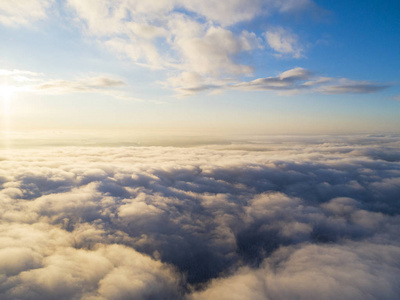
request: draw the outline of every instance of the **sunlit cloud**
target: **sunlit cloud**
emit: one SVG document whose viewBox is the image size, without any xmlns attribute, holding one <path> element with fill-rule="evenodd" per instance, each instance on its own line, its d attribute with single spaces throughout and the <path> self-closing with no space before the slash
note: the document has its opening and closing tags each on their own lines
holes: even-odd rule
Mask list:
<svg viewBox="0 0 400 300">
<path fill-rule="evenodd" d="M 19 93 L 29 93 L 45 95 L 59 95 L 75 93 L 99 93 L 119 99 L 138 102 L 147 101 L 158 102 L 151 100 L 145 100 L 131 95 L 120 89 L 126 86 L 126 83 L 121 79 L 111 77 L 107 75 L 89 76 L 71 80 L 59 79 L 48 79 L 44 74 L 23 70 L 12 70 L 0 69 L 0 79 L 1 93 L 4 97 L 7 92 L 15 95 Z"/>
<path fill-rule="evenodd" d="M 93 77 L 91 78 L 87 78 L 74 81 L 60 80 L 51 80 L 43 83 L 39 85 L 33 87 L 33 89 L 41 92 L 42 91 L 46 93 L 58 93 L 63 94 L 63 93 L 86 92 L 91 92 L 106 89 L 124 86 L 126 84 L 122 81 L 106 77 Z"/>
<path fill-rule="evenodd" d="M 298 298 L 317 299 L 323 293 L 334 299 L 338 289 L 344 298 L 363 299 L 369 295 L 379 298 L 391 298 L 399 293 L 398 285 L 400 249 L 398 233 L 400 207 L 398 201 L 400 168 L 399 137 L 395 135 L 374 136 L 285 138 L 278 137 L 241 142 L 185 148 L 173 147 L 67 147 L 15 150 L 13 156 L 1 151 L 2 167 L 0 174 L 0 215 L 3 221 L 0 227 L 0 266 L 4 272 L 0 292 L 3 299 L 79 298 L 112 299 L 124 298 L 147 299 L 241 299 Z M 315 287 L 315 282 L 322 278 L 325 282 Z"/>
<path fill-rule="evenodd" d="M 83 1 L 70 0 L 57 6 L 67 11 L 71 18 L 87 38 L 92 38 L 118 56 L 125 57 L 142 67 L 163 70 L 166 78 L 158 81 L 164 88 L 176 91 L 178 96 L 190 95 L 205 91 L 215 93 L 230 89 L 277 91 L 281 94 L 294 94 L 304 91 L 328 94 L 363 93 L 374 93 L 385 89 L 390 85 L 344 78 L 315 77 L 308 74 L 308 78 L 284 78 L 271 76 L 262 78 L 253 78 L 257 66 L 237 57 L 249 57 L 256 51 L 271 52 L 275 57 L 305 59 L 305 41 L 290 28 L 266 25 L 267 29 L 263 32 L 257 33 L 246 28 L 246 23 L 260 17 L 267 18 L 274 15 L 301 14 L 323 10 L 310 0 L 300 1 L 280 1 L 236 0 L 221 4 L 216 4 L 209 1 L 188 1 L 182 0 L 150 1 L 143 3 L 139 1 Z M 13 6 L 3 1 L 0 7 L 4 25 L 26 25 L 46 17 L 46 11 L 51 5 L 51 1 L 35 1 L 21 2 Z M 33 87 L 37 90 L 56 93 L 106 90 L 112 86 L 92 84 L 85 79 L 72 80 L 52 79 Z M 39 79 L 37 75 L 15 73 L 6 76 L 13 76 L 15 81 L 30 81 Z M 241 30 L 234 30 L 233 25 L 242 24 Z M 243 80 L 247 77 L 253 80 Z"/>
<path fill-rule="evenodd" d="M 298 37 L 294 34 L 288 31 L 281 27 L 277 27 L 269 30 L 265 33 L 266 39 L 269 46 L 276 52 L 278 56 L 288 55 L 293 57 L 298 58 L 302 57 L 303 50 L 299 44 Z"/>
<path fill-rule="evenodd" d="M 169 71 L 167 83 L 191 74 L 201 79 L 202 83 L 186 85 L 182 87 L 194 92 L 201 86 L 209 85 L 209 81 L 226 80 L 233 77 L 251 75 L 254 70 L 253 66 L 239 62 L 236 58 L 240 54 L 249 54 L 253 51 L 262 49 L 265 37 L 244 29 L 239 32 L 235 32 L 229 27 L 240 22 L 249 21 L 258 16 L 264 15 L 292 13 L 315 8 L 312 1 L 304 1 L 300 3 L 291 1 L 230 1 L 221 5 L 205 1 L 149 1 L 144 4 L 136 1 L 120 2 L 85 2 L 70 0 L 68 5 L 76 14 L 85 32 L 97 39 L 112 51 L 129 58 L 139 65 L 157 69 L 164 69 Z M 297 57 L 301 56 L 302 52 L 296 35 L 279 29 L 278 32 L 268 32 L 268 42 L 275 51 Z M 280 33 L 279 38 L 275 35 Z"/>
</svg>

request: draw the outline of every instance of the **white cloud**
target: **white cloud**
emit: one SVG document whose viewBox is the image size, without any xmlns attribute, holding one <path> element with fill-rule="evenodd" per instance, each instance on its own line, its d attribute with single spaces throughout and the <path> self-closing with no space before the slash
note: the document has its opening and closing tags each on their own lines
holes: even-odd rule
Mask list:
<svg viewBox="0 0 400 300">
<path fill-rule="evenodd" d="M 15 70 L 0 69 L 0 84 L 3 85 L 18 83 L 29 82 L 33 82 L 40 81 L 43 74 L 24 70 L 13 69 Z"/>
<path fill-rule="evenodd" d="M 204 1 L 174 0 L 153 0 L 149 1 L 129 0 L 125 1 L 91 0 L 87 1 L 69 0 L 57 7 L 68 10 L 72 17 L 82 28 L 85 34 L 93 38 L 118 55 L 128 58 L 137 64 L 146 67 L 165 70 L 167 77 L 164 81 L 158 81 L 165 87 L 177 91 L 179 95 L 188 95 L 203 91 L 215 93 L 230 89 L 253 90 L 275 90 L 282 94 L 291 94 L 305 91 L 329 94 L 358 93 L 371 93 L 385 89 L 388 85 L 365 81 L 359 81 L 342 78 L 319 77 L 301 73 L 299 78 L 285 72 L 275 77 L 258 78 L 250 81 L 243 80 L 243 76 L 251 76 L 256 67 L 247 62 L 243 63 L 242 56 L 251 55 L 251 51 L 263 49 L 263 38 L 278 56 L 299 58 L 304 56 L 303 44 L 295 33 L 280 26 L 270 28 L 261 36 L 245 30 L 237 31 L 231 26 L 262 16 L 310 11 L 315 12 L 320 8 L 311 0 L 294 1 L 258 0 L 230 0 L 219 3 L 209 0 Z M 43 74 L 34 74 L 23 71 L 15 70 L 0 73 L 0 84 L 18 87 L 25 86 L 22 90 L 57 94 L 76 92 L 92 92 L 103 93 L 122 99 L 138 100 L 114 89 L 123 84 L 121 80 L 107 76 L 73 79 L 44 79 Z M 11 26 L 28 25 L 45 18 L 52 1 L 40 0 L 24 1 L 15 2 L 5 1 L 0 2 L 0 23 Z"/>
<path fill-rule="evenodd" d="M 26 0 L 10 1 L 4 0 L 6 1 L 0 1 L 0 23 L 6 26 L 10 26 L 14 27 L 21 26 L 29 26 L 33 23 L 39 20 L 45 19 L 48 16 L 46 11 L 50 6 L 54 0 Z"/>
<path fill-rule="evenodd" d="M 297 35 L 288 31 L 281 27 L 277 27 L 267 31 L 265 34 L 267 42 L 271 48 L 281 55 L 289 55 L 295 58 L 299 58 L 303 56 L 303 50 L 299 43 L 299 40 Z"/>
<path fill-rule="evenodd" d="M 291 69 L 280 74 L 279 77 L 282 80 L 304 80 L 310 77 L 312 74 L 311 72 L 305 69 L 297 67 L 298 68 Z"/>
<path fill-rule="evenodd" d="M 242 64 L 236 60 L 237 56 L 261 48 L 261 38 L 254 33 L 246 31 L 238 32 L 231 31 L 230 26 L 240 22 L 252 20 L 256 16 L 280 12 L 299 11 L 301 7 L 305 8 L 310 7 L 311 1 L 304 1 L 300 4 L 289 1 L 232 0 L 219 3 L 212 1 L 192 1 L 180 0 L 148 1 L 144 2 L 135 0 L 119 2 L 101 1 L 83 1 L 68 0 L 69 7 L 76 13 L 78 19 L 87 33 L 101 40 L 110 50 L 127 57 L 139 65 L 153 68 L 166 69 L 169 73 L 168 77 L 180 77 L 180 73 L 186 73 L 199 74 L 202 81 L 190 86 L 183 86 L 193 92 L 199 86 L 206 84 L 206 82 L 224 80 L 242 75 L 250 75 L 253 71 L 253 67 L 247 64 Z M 280 51 L 298 57 L 303 53 L 298 45 L 296 35 L 285 32 L 281 39 Z M 164 84 L 168 85 L 168 78 Z"/>
<path fill-rule="evenodd" d="M 251 67 L 233 62 L 232 57 L 241 52 L 253 49 L 257 44 L 255 36 L 244 31 L 239 37 L 235 37 L 231 31 L 218 27 L 211 27 L 200 37 L 192 36 L 177 38 L 175 43 L 178 47 L 182 55 L 182 61 L 184 65 L 187 65 L 187 69 L 203 75 L 211 75 L 217 78 L 221 75 L 237 74 L 249 74 L 253 71 Z"/>
<path fill-rule="evenodd" d="M 204 291 L 194 293 L 191 299 L 195 300 L 210 299 L 302 299 L 319 299 L 323 294 L 325 299 L 337 299 L 338 297 L 348 299 L 379 299 L 384 298 L 388 299 L 395 298 L 399 291 L 394 283 L 399 272 L 392 264 L 392 259 L 400 259 L 400 252 L 398 247 L 369 244 L 345 243 L 342 245 L 334 247 L 320 245 L 305 245 L 299 249 L 293 248 L 279 250 L 270 258 L 264 261 L 260 269 L 254 269 L 243 267 L 230 277 L 214 280 L 210 286 Z M 374 259 L 376 255 L 382 258 L 378 260 Z"/>
<path fill-rule="evenodd" d="M 126 84 L 122 79 L 107 75 L 88 76 L 75 79 L 50 79 L 46 78 L 45 74 L 22 70 L 12 70 L 0 69 L 0 87 L 5 86 L 13 91 L 13 94 L 20 93 L 28 93 L 52 95 L 56 95 L 76 93 L 99 93 L 107 95 L 114 98 L 130 101 L 136 101 L 141 102 L 145 100 L 128 95 L 125 91 L 121 90 Z M 148 100 L 149 101 L 157 102 L 158 101 Z"/>
<path fill-rule="evenodd" d="M 34 90 L 38 91 L 42 91 L 46 93 L 54 93 L 59 94 L 79 92 L 91 92 L 111 88 L 123 86 L 125 84 L 123 81 L 103 76 L 98 76 L 100 77 L 95 77 L 80 79 L 74 81 L 62 80 L 51 80 L 40 84 L 33 87 Z"/>
</svg>

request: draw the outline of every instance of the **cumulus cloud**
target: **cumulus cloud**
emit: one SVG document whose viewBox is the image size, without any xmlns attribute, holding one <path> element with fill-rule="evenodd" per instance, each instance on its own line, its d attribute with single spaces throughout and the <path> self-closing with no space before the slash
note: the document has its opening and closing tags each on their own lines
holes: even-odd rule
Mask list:
<svg viewBox="0 0 400 300">
<path fill-rule="evenodd" d="M 47 11 L 53 2 L 53 0 L 21 0 L 17 1 L 0 1 L 0 23 L 6 26 L 10 26 L 14 27 L 21 26 L 29 26 L 33 23 L 39 20 L 45 19 L 47 16 Z"/>
<path fill-rule="evenodd" d="M 252 76 L 257 67 L 249 62 L 249 57 L 256 51 L 273 51 L 276 56 L 291 58 L 304 58 L 304 43 L 294 31 L 283 26 L 267 27 L 267 31 L 260 33 L 245 24 L 261 17 L 265 20 L 268 16 L 322 11 L 312 0 L 288 1 L 232 0 L 217 4 L 213 1 L 184 0 L 148 1 L 86 1 L 68 0 L 54 8 L 64 10 L 63 14 L 80 27 L 86 36 L 95 39 L 99 43 L 118 55 L 129 59 L 140 66 L 163 70 L 166 78 L 157 82 L 165 88 L 174 90 L 181 96 L 205 91 L 215 93 L 229 89 L 252 90 L 272 90 L 287 94 L 297 93 L 305 90 L 330 94 L 357 93 L 368 93 L 377 92 L 387 88 L 387 84 L 338 78 L 311 76 L 310 72 L 305 70 L 309 76 L 300 78 L 290 77 L 272 76 L 247 80 L 243 79 Z M 20 82 L 38 82 L 39 84 L 25 88 L 39 93 L 102 92 L 119 99 L 139 100 L 117 91 L 110 91 L 111 88 L 123 85 L 121 80 L 106 76 L 68 80 L 51 78 L 46 80 L 35 74 L 6 75 Z M 53 1 L 20 1 L 16 4 L 3 1 L 0 5 L 0 22 L 10 26 L 27 25 L 44 18 Z M 0 81 L 5 76 L 0 73 Z"/>
<path fill-rule="evenodd" d="M 304 10 L 311 10 L 317 7 L 312 1 L 278 1 L 238 0 L 230 1 L 219 4 L 214 1 L 188 1 L 184 0 L 148 1 L 144 4 L 139 1 L 108 2 L 90 1 L 86 2 L 70 0 L 68 6 L 87 34 L 99 40 L 112 51 L 129 58 L 137 64 L 153 68 L 164 69 L 168 71 L 168 78 L 164 83 L 167 87 L 174 79 L 188 73 L 196 74 L 197 81 L 181 87 L 193 92 L 200 90 L 212 81 L 253 74 L 253 66 L 239 62 L 238 55 L 245 55 L 263 47 L 265 37 L 246 30 L 239 32 L 232 30 L 232 26 L 241 22 L 250 21 L 258 16 L 266 16 L 272 14 L 283 14 L 297 12 Z M 282 28 L 277 28 L 274 32 L 270 31 L 266 34 L 268 42 L 274 50 L 296 57 L 301 57 L 302 51 L 297 36 Z"/>
<path fill-rule="evenodd" d="M 254 35 L 244 33 L 236 35 L 224 26 L 252 18 L 257 13 L 258 1 L 252 1 L 248 3 L 244 1 L 233 1 L 227 5 L 212 5 L 214 9 L 209 9 L 211 3 L 201 1 L 150 1 L 144 4 L 137 1 L 119 2 L 100 2 L 96 1 L 92 3 L 70 0 L 69 5 L 84 23 L 89 33 L 93 35 L 105 38 L 105 45 L 118 53 L 124 54 L 135 62 L 144 65 L 154 68 L 165 68 L 196 72 L 211 75 L 221 72 L 248 73 L 251 69 L 247 66 L 242 66 L 233 61 L 234 56 L 240 52 L 249 51 L 256 46 L 256 39 Z M 187 10 L 216 23 L 203 22 L 189 14 L 183 13 L 182 8 Z"/>
<path fill-rule="evenodd" d="M 164 70 L 168 78 L 159 82 L 166 88 L 175 90 L 179 95 L 183 96 L 205 91 L 214 93 L 233 88 L 244 90 L 276 90 L 289 95 L 305 90 L 330 94 L 357 93 L 372 93 L 385 89 L 388 85 L 371 82 L 350 80 L 344 78 L 312 77 L 308 71 L 302 78 L 288 77 L 271 77 L 259 78 L 249 81 L 241 79 L 253 74 L 255 67 L 240 59 L 256 50 L 271 49 L 277 57 L 304 58 L 304 44 L 296 33 L 289 29 L 279 26 L 271 27 L 262 34 L 248 31 L 244 25 L 241 31 L 233 30 L 233 25 L 250 21 L 257 17 L 278 14 L 296 13 L 308 11 L 314 12 L 322 10 L 312 1 L 281 1 L 235 0 L 217 4 L 213 1 L 188 1 L 184 0 L 148 1 L 144 4 L 138 1 L 108 2 L 68 0 L 68 6 L 86 33 L 102 43 L 111 50 L 130 59 L 141 66 Z"/>
<path fill-rule="evenodd" d="M 261 267 L 255 270 L 248 267 L 242 267 L 233 275 L 226 278 L 214 280 L 208 289 L 193 294 L 191 299 L 308 299 L 320 299 L 322 294 L 325 299 L 395 299 L 400 291 L 395 282 L 398 277 L 398 264 L 393 265 L 394 260 L 399 258 L 400 252 L 398 247 L 371 244 L 345 243 L 347 244 L 334 247 L 323 245 L 305 245 L 300 248 L 290 247 L 276 251 L 274 255 L 264 261 Z M 382 257 L 379 261 L 373 259 L 376 255 Z"/>
<path fill-rule="evenodd" d="M 0 152 L 2 167 L 0 171 L 0 271 L 0 296 L 6 299 L 242 299 L 318 299 L 323 295 L 328 299 L 391 299 L 400 293 L 397 282 L 400 275 L 400 242 L 398 231 L 400 224 L 398 196 L 400 192 L 400 136 L 376 136 L 271 138 L 185 148 L 167 147 L 67 147 L 20 149 Z M 303 76 L 301 71 L 291 71 L 281 77 Z"/>
</svg>

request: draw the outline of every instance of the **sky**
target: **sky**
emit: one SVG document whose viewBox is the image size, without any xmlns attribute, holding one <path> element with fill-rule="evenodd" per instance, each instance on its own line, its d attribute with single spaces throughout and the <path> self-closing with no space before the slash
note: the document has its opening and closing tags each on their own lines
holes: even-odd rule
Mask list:
<svg viewBox="0 0 400 300">
<path fill-rule="evenodd" d="M 393 300 L 400 296 L 400 83 L 400 1 L 224 0 L 0 0 L 0 299 L 165 300 L 265 300 L 286 299 L 309 300 L 326 299 Z"/>
<path fill-rule="evenodd" d="M 141 134 L 157 132 L 188 134 L 307 134 L 399 132 L 400 126 L 400 58 L 400 5 L 398 1 L 390 1 L 234 0 L 224 2 L 172 0 L 131 1 L 23 0 L 10 1 L 0 0 L 0 94 L 2 103 L 0 113 L 2 131 L 48 131 L 57 130 L 131 132 Z"/>
</svg>

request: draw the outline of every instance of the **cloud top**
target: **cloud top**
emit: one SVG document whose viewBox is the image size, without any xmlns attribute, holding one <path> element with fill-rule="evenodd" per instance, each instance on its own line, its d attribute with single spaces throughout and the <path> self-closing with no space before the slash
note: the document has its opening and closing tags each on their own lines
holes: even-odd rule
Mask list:
<svg viewBox="0 0 400 300">
<path fill-rule="evenodd" d="M 350 137 L 312 137 L 293 139 L 282 138 L 188 148 L 170 147 L 58 147 L 50 149 L 15 149 L 12 156 L 1 151 L 0 192 L 1 210 L 0 267 L 2 271 L 0 297 L 8 299 L 216 299 L 318 299 L 322 293 L 329 299 L 336 299 L 339 291 L 343 299 L 390 299 L 400 293 L 397 282 L 400 272 L 400 241 L 398 237 L 400 207 L 398 203 L 400 169 L 399 136 L 354 136 Z M 284 76 L 299 76 L 300 71 Z"/>
</svg>

